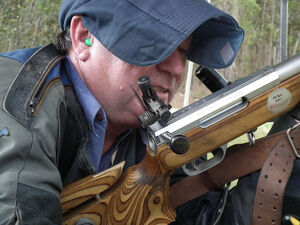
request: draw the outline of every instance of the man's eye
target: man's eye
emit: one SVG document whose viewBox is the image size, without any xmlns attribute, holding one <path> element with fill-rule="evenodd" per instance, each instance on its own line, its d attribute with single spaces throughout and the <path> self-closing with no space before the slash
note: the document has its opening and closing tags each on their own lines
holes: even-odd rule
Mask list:
<svg viewBox="0 0 300 225">
<path fill-rule="evenodd" d="M 186 50 L 182 48 L 178 48 L 178 51 L 180 55 L 183 62 L 185 62 L 187 59 L 187 50 Z"/>
</svg>

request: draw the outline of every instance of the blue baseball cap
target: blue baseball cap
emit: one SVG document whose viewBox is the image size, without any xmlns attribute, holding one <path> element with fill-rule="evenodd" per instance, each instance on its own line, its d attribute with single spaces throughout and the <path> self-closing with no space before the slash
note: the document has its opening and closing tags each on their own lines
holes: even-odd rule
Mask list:
<svg viewBox="0 0 300 225">
<path fill-rule="evenodd" d="M 188 59 L 204 66 L 215 68 L 223 68 L 232 64 L 238 52 L 244 37 L 244 32 L 233 17 L 209 4 L 204 0 L 62 0 L 59 16 L 59 21 L 61 30 L 65 30 L 69 29 L 71 20 L 74 15 L 82 15 L 83 24 L 108 50 L 121 59 L 131 64 L 143 66 L 157 64 L 165 59 L 187 38 L 192 35 L 192 43 L 187 55 Z"/>
</svg>

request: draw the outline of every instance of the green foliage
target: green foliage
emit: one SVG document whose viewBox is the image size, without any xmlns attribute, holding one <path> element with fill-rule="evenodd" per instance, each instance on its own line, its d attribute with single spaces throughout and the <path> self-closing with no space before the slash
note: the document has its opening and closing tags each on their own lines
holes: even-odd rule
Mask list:
<svg viewBox="0 0 300 225">
<path fill-rule="evenodd" d="M 293 12 L 289 14 L 289 55 L 293 55 L 297 53 L 300 53 L 300 10 L 300 1 L 298 0 L 290 0 L 289 3 L 289 10 Z"/>
<path fill-rule="evenodd" d="M 280 0 L 211 0 L 212 4 L 220 8 L 234 16 L 238 21 L 240 25 L 245 31 L 245 37 L 243 45 L 235 62 L 232 66 L 222 72 L 230 78 L 233 77 L 233 80 L 246 75 L 266 66 L 277 64 L 279 61 L 279 51 L 280 39 L 279 35 L 280 23 Z M 300 0 L 288 0 L 289 6 L 289 31 L 288 54 L 289 57 L 300 52 Z"/>
<path fill-rule="evenodd" d="M 57 18 L 60 2 L 60 0 L 2 0 L 0 4 L 1 13 L 0 14 L 0 52 L 7 51 L 19 48 L 32 47 L 41 45 L 52 42 L 59 30 Z"/>
<path fill-rule="evenodd" d="M 245 39 L 244 43 L 247 45 L 253 45 L 255 41 L 256 41 L 258 36 L 257 29 L 257 22 L 256 18 L 259 18 L 259 14 L 261 13 L 261 8 L 259 4 L 254 0 L 239 0 L 239 7 L 243 9 L 242 10 L 246 16 L 241 16 L 239 22 L 241 27 L 243 27 L 246 32 Z"/>
</svg>

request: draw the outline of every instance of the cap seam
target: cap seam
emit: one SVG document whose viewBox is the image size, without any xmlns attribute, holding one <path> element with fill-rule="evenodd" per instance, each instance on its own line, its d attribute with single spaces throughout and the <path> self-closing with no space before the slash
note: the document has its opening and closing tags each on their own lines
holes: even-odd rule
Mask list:
<svg viewBox="0 0 300 225">
<path fill-rule="evenodd" d="M 128 1 L 128 3 L 129 3 L 139 10 L 146 14 L 152 18 L 158 21 L 162 24 L 167 26 L 171 28 L 177 32 L 181 34 L 185 35 L 185 34 L 177 29 L 173 28 L 175 27 L 168 25 L 170 24 L 164 23 L 160 20 L 156 18 L 149 13 L 137 6 L 132 3 L 133 2 Z"/>
</svg>

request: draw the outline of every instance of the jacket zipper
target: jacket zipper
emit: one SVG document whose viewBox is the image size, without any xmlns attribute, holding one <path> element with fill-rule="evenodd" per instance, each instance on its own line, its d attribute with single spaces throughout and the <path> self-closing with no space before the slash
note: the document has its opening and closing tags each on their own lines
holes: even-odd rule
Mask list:
<svg viewBox="0 0 300 225">
<path fill-rule="evenodd" d="M 56 77 L 47 82 L 44 81 L 46 77 L 53 68 L 63 57 L 57 57 L 45 71 L 42 78 L 43 82 L 40 82 L 33 93 L 32 97 L 31 97 L 28 105 L 27 108 L 28 113 L 32 116 L 35 116 L 37 113 L 37 109 L 39 108 L 40 102 L 44 99 L 45 95 L 49 90 L 52 86 L 58 82 L 58 79 L 60 82 L 60 77 Z"/>
<path fill-rule="evenodd" d="M 60 77 L 55 77 L 46 83 L 46 85 L 44 85 L 37 96 L 33 97 L 29 104 L 30 112 L 30 113 L 32 116 L 36 116 L 37 112 L 50 89 L 55 85 L 61 81 Z"/>
</svg>

